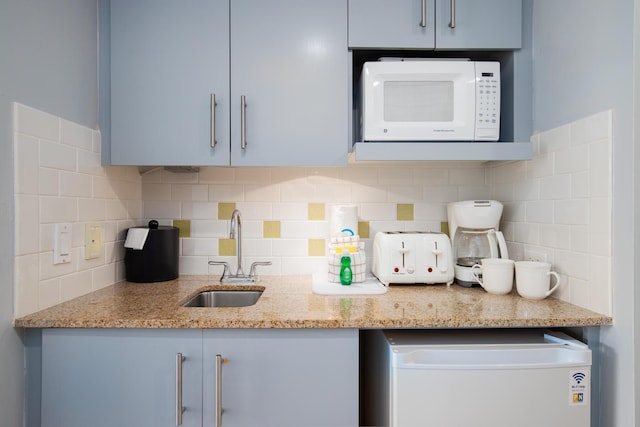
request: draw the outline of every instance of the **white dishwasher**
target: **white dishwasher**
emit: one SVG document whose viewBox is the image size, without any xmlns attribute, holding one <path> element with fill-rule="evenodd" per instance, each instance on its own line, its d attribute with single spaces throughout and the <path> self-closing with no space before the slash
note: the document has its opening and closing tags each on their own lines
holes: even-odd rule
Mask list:
<svg viewBox="0 0 640 427">
<path fill-rule="evenodd" d="M 558 332 L 530 330 L 483 330 L 439 331 L 396 330 L 390 331 L 366 331 L 363 340 L 363 355 L 361 421 L 362 426 L 409 427 L 531 427 L 553 426 L 590 427 L 591 350 L 583 343 Z"/>
</svg>

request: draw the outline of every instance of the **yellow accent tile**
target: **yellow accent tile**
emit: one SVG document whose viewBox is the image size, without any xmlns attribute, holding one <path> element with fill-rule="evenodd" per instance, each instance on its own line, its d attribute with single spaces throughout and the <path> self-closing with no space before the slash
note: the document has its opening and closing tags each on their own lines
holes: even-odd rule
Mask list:
<svg viewBox="0 0 640 427">
<path fill-rule="evenodd" d="M 235 239 L 219 239 L 218 244 L 218 256 L 236 256 L 236 243 Z"/>
<path fill-rule="evenodd" d="M 450 230 L 449 229 L 449 223 L 446 221 L 444 221 L 440 223 L 440 231 L 445 234 L 449 235 Z M 451 235 L 450 237 L 452 237 Z"/>
<path fill-rule="evenodd" d="M 316 220 L 320 221 L 325 220 L 325 203 L 308 203 L 308 220 Z"/>
<path fill-rule="evenodd" d="M 236 208 L 236 204 L 234 203 L 218 203 L 218 219 L 223 220 L 230 220 L 234 209 Z"/>
<path fill-rule="evenodd" d="M 308 239 L 308 256 L 326 256 L 325 247 L 326 243 L 324 239 Z"/>
<path fill-rule="evenodd" d="M 182 238 L 186 238 L 190 237 L 190 220 L 173 220 L 173 226 L 179 228 L 179 237 Z"/>
<path fill-rule="evenodd" d="M 263 221 L 263 238 L 281 238 L 281 225 L 280 221 Z"/>
<path fill-rule="evenodd" d="M 412 204 L 397 204 L 397 220 L 400 221 L 413 221 L 414 219 L 414 205 Z"/>
<path fill-rule="evenodd" d="M 370 226 L 369 221 L 359 221 L 358 224 L 358 233 L 359 237 L 365 239 L 370 237 Z"/>
</svg>

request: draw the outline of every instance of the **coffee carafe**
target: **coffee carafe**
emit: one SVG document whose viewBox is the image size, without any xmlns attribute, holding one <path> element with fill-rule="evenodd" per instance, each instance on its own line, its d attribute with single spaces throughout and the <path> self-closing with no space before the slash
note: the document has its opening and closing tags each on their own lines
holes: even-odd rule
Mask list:
<svg viewBox="0 0 640 427">
<path fill-rule="evenodd" d="M 504 236 L 498 229 L 503 207 L 500 202 L 493 200 L 473 200 L 449 203 L 447 209 L 450 235 L 452 239 L 452 248 L 454 260 L 454 268 L 455 282 L 465 287 L 469 287 L 478 285 L 471 271 L 471 267 L 475 264 L 479 264 L 482 258 L 508 258 L 508 252 Z"/>
</svg>

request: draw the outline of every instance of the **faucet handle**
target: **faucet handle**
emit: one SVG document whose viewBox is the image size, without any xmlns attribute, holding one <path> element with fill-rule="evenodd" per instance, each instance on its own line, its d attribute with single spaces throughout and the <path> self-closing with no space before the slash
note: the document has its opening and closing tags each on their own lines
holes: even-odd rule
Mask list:
<svg viewBox="0 0 640 427">
<path fill-rule="evenodd" d="M 253 262 L 251 265 L 250 270 L 249 277 L 255 277 L 255 272 L 256 268 L 258 265 L 267 266 L 273 264 L 269 261 L 266 261 L 262 262 Z"/>
<path fill-rule="evenodd" d="M 208 265 L 223 265 L 224 267 L 223 273 L 222 276 L 223 278 L 228 276 L 230 273 L 230 266 L 228 262 L 224 261 L 210 261 L 209 260 Z"/>
</svg>

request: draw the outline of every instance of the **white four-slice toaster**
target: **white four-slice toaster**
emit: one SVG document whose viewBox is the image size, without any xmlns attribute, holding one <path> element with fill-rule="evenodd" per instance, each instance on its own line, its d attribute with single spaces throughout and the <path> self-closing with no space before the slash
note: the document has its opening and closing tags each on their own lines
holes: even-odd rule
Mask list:
<svg viewBox="0 0 640 427">
<path fill-rule="evenodd" d="M 374 238 L 372 272 L 384 285 L 395 284 L 432 284 L 445 283 L 449 286 L 454 280 L 454 271 L 452 249 L 450 239 L 446 234 L 438 232 L 416 232 L 396 231 L 394 232 L 377 232 Z"/>
</svg>

